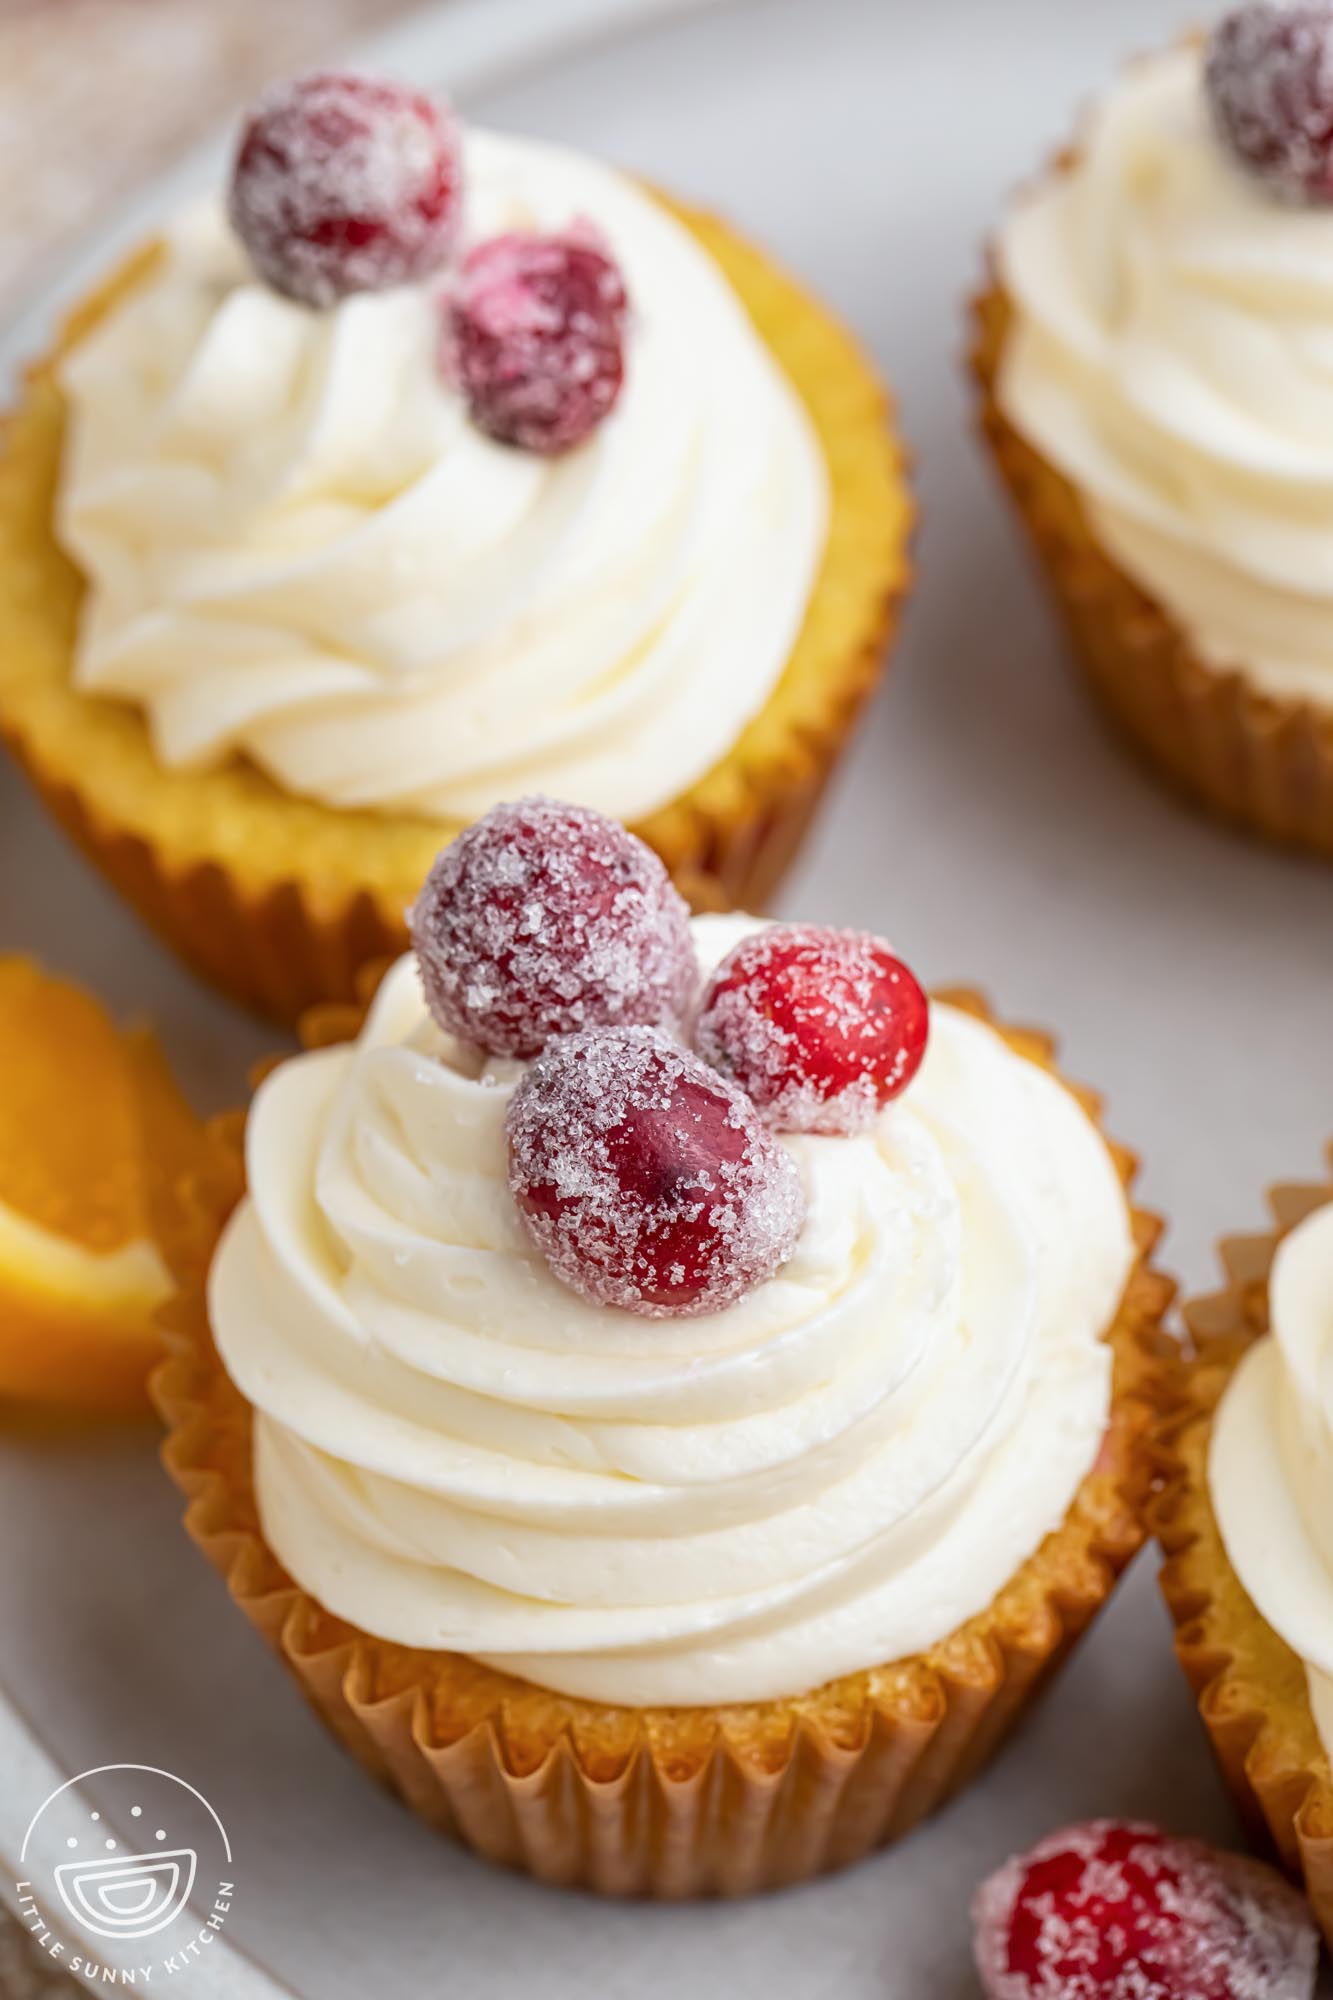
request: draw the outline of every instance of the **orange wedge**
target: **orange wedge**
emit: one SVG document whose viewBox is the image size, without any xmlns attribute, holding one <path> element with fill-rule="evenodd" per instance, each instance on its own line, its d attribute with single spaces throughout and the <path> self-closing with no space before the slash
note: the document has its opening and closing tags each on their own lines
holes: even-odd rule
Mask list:
<svg viewBox="0 0 1333 2000">
<path fill-rule="evenodd" d="M 154 1316 L 172 1290 L 173 1251 L 183 1228 L 180 1192 L 191 1170 L 207 1156 L 208 1134 L 183 1101 L 152 1038 L 141 1030 L 123 1035 L 91 996 L 18 957 L 0 957 L 0 1398 L 123 1415 L 147 1410 L 146 1373 L 161 1351 Z"/>
</svg>

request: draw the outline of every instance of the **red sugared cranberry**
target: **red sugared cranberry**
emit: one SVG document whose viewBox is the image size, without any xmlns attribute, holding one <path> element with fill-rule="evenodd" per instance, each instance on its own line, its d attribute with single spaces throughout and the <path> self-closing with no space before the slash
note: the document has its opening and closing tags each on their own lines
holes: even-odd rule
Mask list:
<svg viewBox="0 0 1333 2000">
<path fill-rule="evenodd" d="M 537 1245 L 557 1277 L 588 1299 L 650 1317 L 707 1313 L 725 1308 L 772 1274 L 792 1252 L 804 1218 L 804 1195 L 794 1161 L 760 1123 L 749 1100 L 690 1053 L 654 1028 L 595 1029 L 548 1044 L 515 1091 L 508 1116 L 509 1184 Z"/>
<path fill-rule="evenodd" d="M 1255 0 L 1224 17 L 1211 36 L 1206 59 L 1207 92 L 1217 130 L 1236 158 L 1287 198 L 1318 203 L 1333 202 L 1333 7 L 1328 4 L 1274 4 L 1274 0 Z"/>
<path fill-rule="evenodd" d="M 680 1017 L 699 977 L 687 907 L 655 854 L 623 827 L 590 810 L 536 797 L 496 807 L 462 834 L 436 861 L 408 918 L 426 998 L 434 1019 L 448 1031 L 498 1056 L 530 1057 L 551 1037 L 594 1025 L 659 1024 Z"/>
<path fill-rule="evenodd" d="M 460 203 L 461 165 L 457 133 L 450 113 L 426 96 L 397 84 L 352 73 L 315 73 L 277 86 L 263 99 L 244 129 L 233 172 L 230 217 L 259 275 L 274 289 L 309 306 L 328 307 L 349 293 L 382 289 L 424 277 L 443 262 L 454 240 Z"/>
<path fill-rule="evenodd" d="M 915 978 L 882 940 L 868 934 L 807 925 L 773 925 L 747 936 L 723 961 L 708 986 L 696 1027 L 696 1045 L 706 1061 L 741 1084 L 773 1128 L 791 1131 L 849 1133 L 869 1126 L 881 1108 L 907 1086 L 920 1066 L 928 1038 L 929 1002 Z"/>
<path fill-rule="evenodd" d="M 982 1885 L 973 1905 L 976 1963 L 988 2000 L 1260 2000 L 1311 2000 L 1317 1963 L 1317 1936 L 1303 1901 L 1273 1870 L 1257 1862 L 1169 1836 L 1152 1826 L 1103 1820 L 1078 1825 L 1049 1836 L 1025 1855 L 1012 1859 Z"/>
<path fill-rule="evenodd" d="M 619 270 L 602 248 L 578 235 L 546 237 L 511 232 L 478 245 L 467 257 L 451 307 L 445 366 L 458 381 L 474 422 L 494 439 L 538 453 L 556 455 L 582 442 L 612 409 L 620 393 L 624 370 L 623 339 L 627 300 Z"/>
</svg>

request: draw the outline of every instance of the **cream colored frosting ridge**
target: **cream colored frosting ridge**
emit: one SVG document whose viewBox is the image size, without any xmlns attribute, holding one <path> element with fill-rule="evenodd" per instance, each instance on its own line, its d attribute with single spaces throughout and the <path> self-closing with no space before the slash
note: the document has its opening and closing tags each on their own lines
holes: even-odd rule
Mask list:
<svg viewBox="0 0 1333 2000">
<path fill-rule="evenodd" d="M 224 1363 L 254 1408 L 257 1490 L 265 1536 L 291 1574 L 333 1611 L 385 1639 L 467 1653 L 558 1690 L 616 1703 L 699 1703 L 779 1697 L 931 1645 L 984 1606 L 1061 1518 L 1096 1456 L 1107 1422 L 1112 1364 L 1103 1337 L 1134 1261 L 1127 1205 L 1106 1144 L 1070 1092 L 974 1018 L 937 1003 L 926 1061 L 909 1091 L 862 1137 L 788 1137 L 806 1189 L 809 1217 L 789 1264 L 734 1307 L 699 1319 L 655 1321 L 587 1304 L 555 1280 L 531 1245 L 505 1183 L 504 1117 L 519 1065 L 479 1062 L 426 1018 L 413 962 L 403 960 L 382 989 L 358 1043 L 290 1060 L 260 1090 L 248 1134 L 249 1196 L 230 1225 L 211 1277 L 212 1320 Z M 701 960 L 715 964 L 751 920 L 696 919 Z"/>
<path fill-rule="evenodd" d="M 1201 657 L 1277 695 L 1333 706 L 1333 209 L 1285 206 L 1231 160 L 1211 128 L 1198 45 L 1133 64 L 1093 109 L 1071 164 L 1017 204 L 999 235 L 1000 276 L 1016 311 L 999 378 L 999 403 L 1011 423 L 1079 490 L 1101 545 L 1185 630 Z"/>
<path fill-rule="evenodd" d="M 1211 1498 L 1228 1557 L 1255 1607 L 1304 1662 L 1314 1715 L 1323 1747 L 1333 1755 L 1333 1203 L 1319 1209 L 1281 1242 L 1270 1275 L 1270 1336 L 1256 1343 L 1241 1360 L 1216 1412 L 1208 1463 Z"/>
<path fill-rule="evenodd" d="M 477 430 L 440 367 L 440 282 L 351 297 L 324 313 L 287 301 L 255 280 L 216 200 L 181 216 L 155 270 L 108 314 L 62 366 L 69 424 L 57 503 L 57 532 L 89 580 L 74 666 L 78 686 L 136 702 L 166 767 L 203 768 L 242 751 L 289 791 L 340 808 L 373 807 L 468 820 L 502 798 L 544 790 L 620 817 L 639 817 L 681 793 L 722 757 L 777 684 L 799 632 L 824 545 L 828 517 L 827 468 L 805 412 L 716 264 L 687 229 L 639 186 L 594 161 L 553 147 L 472 129 L 465 137 L 466 244 L 505 230 L 596 226 L 622 267 L 631 304 L 624 390 L 613 413 L 581 448 L 551 459 L 495 443 Z"/>
</svg>

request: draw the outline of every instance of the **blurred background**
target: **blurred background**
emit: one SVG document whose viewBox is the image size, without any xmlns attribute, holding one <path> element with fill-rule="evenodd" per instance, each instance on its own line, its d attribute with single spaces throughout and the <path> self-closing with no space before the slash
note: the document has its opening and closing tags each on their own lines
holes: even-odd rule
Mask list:
<svg viewBox="0 0 1333 2000">
<path fill-rule="evenodd" d="M 213 126 L 259 80 L 308 61 L 406 11 L 410 0 L 0 0 L 0 271 L 0 322 L 12 316 L 52 262 L 123 195 Z"/>
</svg>

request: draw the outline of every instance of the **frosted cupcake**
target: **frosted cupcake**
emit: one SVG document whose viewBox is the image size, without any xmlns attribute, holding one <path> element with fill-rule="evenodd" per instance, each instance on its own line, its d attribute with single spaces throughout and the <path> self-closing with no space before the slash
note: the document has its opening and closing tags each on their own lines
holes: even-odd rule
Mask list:
<svg viewBox="0 0 1333 2000">
<path fill-rule="evenodd" d="M 1201 802 L 1255 832 L 1333 854 L 1333 413 L 1326 362 L 1333 326 L 1333 9 L 1254 4 L 1226 18 L 1207 44 L 1192 42 L 1131 65 L 1093 107 L 1073 150 L 1012 207 L 994 242 L 994 285 L 981 302 L 977 356 L 987 434 L 1092 686 L 1115 721 L 1161 772 Z"/>
<path fill-rule="evenodd" d="M 1167 1485 L 1155 1522 L 1168 1559 L 1161 1580 L 1177 1624 L 1176 1644 L 1218 1759 L 1249 1825 L 1274 1843 L 1288 1869 L 1303 1881 L 1324 1936 L 1333 1945 L 1333 1565 L 1333 1425 L 1327 1376 L 1328 1331 L 1333 1323 L 1333 1187 L 1286 1186 L 1273 1194 L 1274 1231 L 1225 1242 L 1226 1290 L 1187 1309 L 1197 1352 L 1178 1377 L 1178 1407 L 1161 1438 Z"/>
<path fill-rule="evenodd" d="M 1097 1610 L 1137 1547 L 1151 1342 L 1170 1289 L 1147 1265 L 1157 1227 L 1128 1204 L 1129 1159 L 1102 1138 L 1091 1102 L 1058 1079 L 1042 1038 L 997 1027 L 973 995 L 926 999 L 907 968 L 875 937 L 687 913 L 644 848 L 596 817 L 533 801 L 489 815 L 444 855 L 415 911 L 416 954 L 391 969 L 363 1016 L 324 1014 L 311 1052 L 278 1068 L 255 1101 L 245 1142 L 249 1185 L 156 1386 L 191 1529 L 342 1741 L 425 1816 L 492 1858 L 609 1893 L 705 1895 L 775 1887 L 848 1862 L 907 1831 L 980 1768 Z"/>
<path fill-rule="evenodd" d="M 764 899 L 793 852 L 877 668 L 904 573 L 909 507 L 881 388 L 846 333 L 731 230 L 571 151 L 467 128 L 415 93 L 355 76 L 325 75 L 280 88 L 248 123 L 229 192 L 192 209 L 77 315 L 55 360 L 38 369 L 8 431 L 0 474 L 0 725 L 60 817 L 157 928 L 221 986 L 288 1019 L 319 998 L 348 997 L 359 965 L 404 943 L 403 912 L 444 839 L 507 793 L 545 787 L 637 824 L 698 904 Z"/>
</svg>

